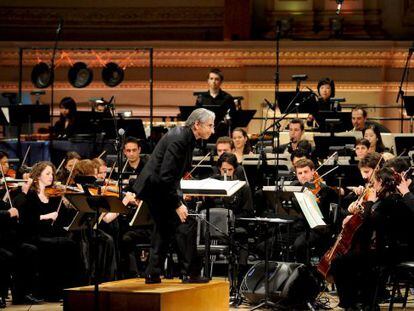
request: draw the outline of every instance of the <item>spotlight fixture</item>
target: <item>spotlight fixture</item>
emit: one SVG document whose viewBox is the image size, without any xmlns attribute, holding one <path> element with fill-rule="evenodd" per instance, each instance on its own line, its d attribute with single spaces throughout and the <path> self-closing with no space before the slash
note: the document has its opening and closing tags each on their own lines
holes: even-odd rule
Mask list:
<svg viewBox="0 0 414 311">
<path fill-rule="evenodd" d="M 105 84 L 110 87 L 114 87 L 121 83 L 123 81 L 124 77 L 124 70 L 117 64 L 113 62 L 108 62 L 102 70 L 102 79 Z"/>
<path fill-rule="evenodd" d="M 92 82 L 93 78 L 93 72 L 85 63 L 81 62 L 77 62 L 69 69 L 68 76 L 69 83 L 74 87 L 77 88 L 83 88 L 87 86 Z"/>
<path fill-rule="evenodd" d="M 53 82 L 54 77 L 51 69 L 49 65 L 43 62 L 41 62 L 34 66 L 34 67 L 31 74 L 31 78 L 32 82 L 36 88 L 40 88 L 40 89 L 49 87 Z"/>
</svg>

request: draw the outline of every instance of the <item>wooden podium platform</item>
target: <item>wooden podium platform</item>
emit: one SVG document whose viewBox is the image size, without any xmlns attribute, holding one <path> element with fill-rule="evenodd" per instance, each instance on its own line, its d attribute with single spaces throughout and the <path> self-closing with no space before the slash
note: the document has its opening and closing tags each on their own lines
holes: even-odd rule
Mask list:
<svg viewBox="0 0 414 311">
<path fill-rule="evenodd" d="M 137 310 L 144 311 L 167 311 L 174 310 L 185 311 L 204 310 L 202 311 L 215 310 L 229 310 L 229 282 L 220 278 L 216 278 L 205 284 L 182 284 L 180 279 L 169 280 L 163 279 L 161 284 L 156 284 L 146 285 L 144 279 L 130 279 L 105 283 L 100 285 L 99 299 L 100 302 L 99 311 Z M 64 310 L 93 310 L 94 306 L 94 299 L 93 286 L 86 286 L 65 290 L 64 299 Z"/>
</svg>

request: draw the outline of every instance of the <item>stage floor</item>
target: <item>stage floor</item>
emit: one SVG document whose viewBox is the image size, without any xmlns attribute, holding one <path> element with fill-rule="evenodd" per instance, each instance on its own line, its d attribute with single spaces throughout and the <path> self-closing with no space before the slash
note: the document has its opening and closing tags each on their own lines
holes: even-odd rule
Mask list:
<svg viewBox="0 0 414 311">
<path fill-rule="evenodd" d="M 34 306 L 26 305 L 22 305 L 16 306 L 11 304 L 11 301 L 7 301 L 7 306 L 6 311 L 28 311 L 26 310 L 35 311 L 62 311 L 64 306 L 60 303 L 46 303 L 39 305 L 32 305 Z M 330 305 L 333 309 L 331 309 L 335 311 L 344 310 L 335 306 L 338 304 L 338 300 L 336 296 L 324 293 L 322 296 L 324 298 L 328 298 Z M 227 310 L 234 311 L 238 310 L 243 311 L 249 310 L 252 307 L 246 303 L 237 308 L 230 308 Z M 414 295 L 410 295 L 406 310 L 414 310 Z M 394 310 L 404 310 L 401 308 L 401 304 L 397 303 L 399 304 L 394 305 Z M 381 310 L 388 310 L 388 304 L 381 305 Z"/>
</svg>

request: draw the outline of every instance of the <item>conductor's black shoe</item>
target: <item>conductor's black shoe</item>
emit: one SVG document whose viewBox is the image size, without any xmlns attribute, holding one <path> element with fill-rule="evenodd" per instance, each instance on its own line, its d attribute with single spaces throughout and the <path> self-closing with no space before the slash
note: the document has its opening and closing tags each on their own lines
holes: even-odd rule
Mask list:
<svg viewBox="0 0 414 311">
<path fill-rule="evenodd" d="M 44 301 L 35 297 L 31 294 L 28 294 L 23 297 L 19 298 L 14 298 L 12 301 L 13 304 L 18 304 L 16 305 L 23 304 L 29 305 L 40 304 L 44 302 Z"/>
<path fill-rule="evenodd" d="M 161 279 L 159 275 L 147 275 L 145 278 L 145 284 L 157 284 L 161 283 Z"/>
<path fill-rule="evenodd" d="M 211 280 L 209 278 L 202 276 L 190 276 L 184 275 L 182 278 L 182 283 L 207 283 Z"/>
</svg>

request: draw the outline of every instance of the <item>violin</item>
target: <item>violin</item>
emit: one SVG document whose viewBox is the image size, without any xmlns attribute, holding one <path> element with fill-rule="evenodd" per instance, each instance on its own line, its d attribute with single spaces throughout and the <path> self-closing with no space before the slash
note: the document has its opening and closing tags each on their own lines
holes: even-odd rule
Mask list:
<svg viewBox="0 0 414 311">
<path fill-rule="evenodd" d="M 50 186 L 45 188 L 45 192 L 46 196 L 51 197 L 60 197 L 66 194 L 82 193 L 83 191 L 76 187 L 72 186 L 66 186 L 59 184 L 55 184 L 57 185 Z"/>
</svg>

